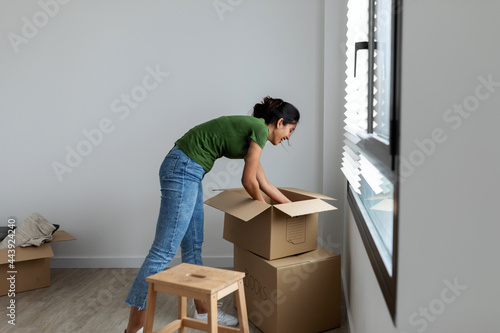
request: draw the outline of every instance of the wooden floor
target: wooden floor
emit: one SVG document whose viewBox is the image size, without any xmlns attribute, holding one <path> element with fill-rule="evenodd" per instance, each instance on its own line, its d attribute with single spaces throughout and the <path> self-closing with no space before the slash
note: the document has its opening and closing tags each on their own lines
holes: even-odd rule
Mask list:
<svg viewBox="0 0 500 333">
<path fill-rule="evenodd" d="M 0 332 L 5 333 L 11 332 L 22 333 L 39 333 L 110 332 L 123 333 L 126 326 L 130 307 L 123 302 L 127 294 L 138 269 L 51 269 L 51 287 L 16 294 L 16 326 L 7 324 L 6 307 L 10 299 L 7 295 L 0 297 Z M 158 329 L 175 319 L 177 312 L 177 300 L 175 296 L 162 294 L 158 294 L 157 304 L 155 316 L 154 329 Z M 343 303 L 342 308 L 342 327 L 326 332 L 330 333 L 349 333 L 345 308 Z M 233 296 L 229 295 L 223 301 L 222 310 L 236 316 L 237 312 L 233 306 Z M 195 308 L 191 299 L 188 303 L 188 315 L 192 316 Z M 262 332 L 250 323 L 250 333 L 257 333 Z M 196 330 L 188 329 L 188 333 L 201 332 Z"/>
</svg>

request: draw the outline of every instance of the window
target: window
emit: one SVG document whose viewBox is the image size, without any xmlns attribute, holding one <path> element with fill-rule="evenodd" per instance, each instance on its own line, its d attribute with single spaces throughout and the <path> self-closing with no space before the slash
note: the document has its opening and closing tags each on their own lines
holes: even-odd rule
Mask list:
<svg viewBox="0 0 500 333">
<path fill-rule="evenodd" d="M 398 168 L 399 94 L 401 7 L 401 0 L 348 0 L 347 58 L 345 140 L 342 169 L 348 181 L 348 200 L 372 265 L 392 317 L 395 321 L 396 278 L 397 272 L 397 234 Z"/>
</svg>

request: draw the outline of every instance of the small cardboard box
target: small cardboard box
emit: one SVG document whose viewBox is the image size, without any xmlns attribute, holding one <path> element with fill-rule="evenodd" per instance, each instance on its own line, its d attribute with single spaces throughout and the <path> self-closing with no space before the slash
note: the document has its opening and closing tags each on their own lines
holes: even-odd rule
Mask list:
<svg viewBox="0 0 500 333">
<path fill-rule="evenodd" d="M 335 328 L 340 326 L 341 306 L 341 260 L 340 255 L 332 253 L 321 247 L 311 252 L 285 258 L 269 261 L 235 245 L 234 248 L 234 270 L 246 273 L 244 280 L 248 317 L 259 329 L 266 333 L 316 333 Z"/>
<path fill-rule="evenodd" d="M 324 195 L 294 188 L 280 188 L 280 191 L 290 199 L 293 203 L 276 204 L 264 194 L 265 203 L 252 199 L 244 189 L 228 189 L 217 195 L 205 201 L 206 204 L 225 212 L 223 238 L 232 243 L 255 253 L 267 259 L 271 260 L 309 251 L 316 249 L 317 245 L 318 212 L 338 209 L 322 200 L 336 200 Z"/>
<path fill-rule="evenodd" d="M 11 281 L 15 287 L 15 293 L 50 286 L 50 258 L 54 256 L 50 243 L 44 243 L 38 247 L 31 246 L 29 247 L 15 247 L 15 256 L 14 269 L 9 268 L 9 258 L 8 254 L 9 249 L 4 249 L 0 250 L 0 296 L 7 295 L 11 289 Z M 51 242 L 61 241 L 76 240 L 73 236 L 62 230 L 58 230 L 53 235 Z M 6 280 L 11 276 L 14 276 L 13 280 Z M 8 273 L 13 271 L 16 273 Z"/>
</svg>

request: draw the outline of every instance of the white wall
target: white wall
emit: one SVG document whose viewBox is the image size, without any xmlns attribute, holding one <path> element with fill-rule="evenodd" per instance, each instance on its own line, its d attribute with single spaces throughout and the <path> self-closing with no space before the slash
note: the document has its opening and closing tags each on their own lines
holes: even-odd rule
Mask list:
<svg viewBox="0 0 500 333">
<path fill-rule="evenodd" d="M 500 46 L 496 41 L 500 27 L 497 14 L 500 10 L 499 1 L 487 0 L 472 2 L 447 0 L 443 1 L 406 1 L 403 13 L 403 53 L 401 127 L 401 155 L 406 161 L 403 167 L 400 199 L 399 266 L 396 327 L 393 325 L 352 216 L 347 219 L 347 248 L 344 258 L 344 267 L 352 324 L 351 331 L 356 333 L 425 332 L 497 332 L 500 322 L 498 314 L 500 293 L 498 286 L 500 270 L 496 256 L 499 250 L 498 193 L 500 159 L 496 153 L 499 140 L 500 106 Z M 480 78 L 489 79 L 496 83 L 487 87 Z M 455 106 L 463 105 L 462 115 L 453 111 Z M 459 290 L 449 287 L 448 283 L 459 285 Z"/>
<path fill-rule="evenodd" d="M 321 192 L 338 199 L 332 203 L 338 210 L 320 214 L 320 244 L 324 247 L 339 254 L 343 253 L 344 215 L 346 181 L 340 169 L 342 160 L 344 124 L 345 84 L 345 51 L 347 18 L 346 13 L 347 0 L 337 0 L 333 1 L 325 1 L 324 56 L 324 94 L 323 133 L 322 176 L 323 182 Z"/>
<path fill-rule="evenodd" d="M 33 212 L 38 212 L 79 239 L 72 242 L 55 244 L 56 256 L 55 267 L 136 267 L 140 265 L 152 241 L 160 199 L 157 170 L 174 141 L 192 126 L 217 116 L 229 114 L 247 114 L 255 103 L 266 95 L 280 97 L 293 103 L 303 114 L 291 146 L 275 147 L 269 144 L 263 153 L 262 162 L 269 179 L 279 186 L 294 186 L 315 191 L 322 190 L 323 116 L 323 1 L 276 0 L 232 1 L 221 0 L 230 10 L 218 14 L 212 1 L 68 1 L 42 0 L 0 2 L 1 96 L 0 146 L 2 157 L 0 168 L 0 223 L 5 224 L 12 215 L 20 223 Z M 206 264 L 231 265 L 232 245 L 222 239 L 222 213 L 206 207 L 204 256 Z M 240 173 L 232 174 L 227 160 L 220 160 L 204 181 L 208 188 L 240 186 Z M 87 151 L 87 156 L 67 162 L 67 147 Z M 90 144 L 82 131 L 91 131 L 100 127 L 108 132 L 94 137 L 95 144 Z M 54 161 L 72 170 L 58 177 L 53 168 Z M 162 72 L 156 82 L 148 76 L 150 71 Z M 121 99 L 135 93 L 136 104 Z"/>
</svg>

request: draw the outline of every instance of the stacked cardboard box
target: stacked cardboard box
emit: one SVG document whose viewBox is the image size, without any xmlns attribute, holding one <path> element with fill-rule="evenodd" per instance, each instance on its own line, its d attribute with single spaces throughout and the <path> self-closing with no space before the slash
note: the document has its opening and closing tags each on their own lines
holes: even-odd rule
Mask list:
<svg viewBox="0 0 500 333">
<path fill-rule="evenodd" d="M 16 293 L 50 286 L 50 259 L 54 254 L 50 243 L 44 243 L 38 247 L 15 247 L 14 251 L 9 252 L 9 248 L 0 250 L 0 296 L 9 294 L 9 290 L 15 290 Z M 68 233 L 62 230 L 58 230 L 53 235 L 51 242 L 67 241 L 77 239 Z M 14 276 L 13 281 L 7 278 Z M 10 265 L 14 259 L 13 266 Z"/>
<path fill-rule="evenodd" d="M 340 326 L 341 283 L 340 278 L 340 256 L 317 246 L 318 212 L 337 209 L 324 201 L 334 199 L 317 193 L 291 188 L 279 188 L 293 203 L 276 204 L 269 198 L 265 196 L 266 203 L 253 200 L 244 189 L 228 189 L 204 202 L 225 212 L 223 238 L 234 244 L 234 269 L 245 272 L 245 293 L 249 319 L 265 333 L 313 333 L 323 331 Z"/>
</svg>

